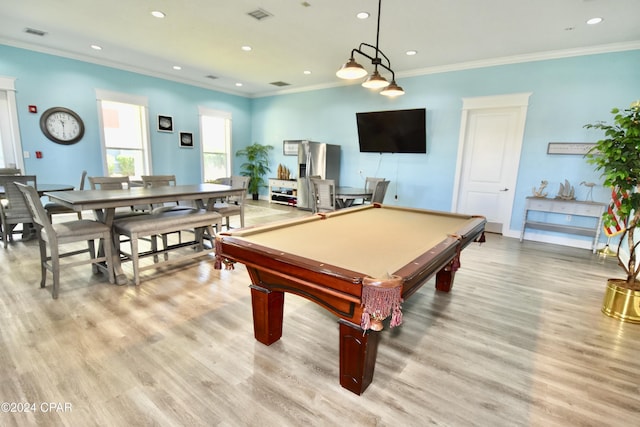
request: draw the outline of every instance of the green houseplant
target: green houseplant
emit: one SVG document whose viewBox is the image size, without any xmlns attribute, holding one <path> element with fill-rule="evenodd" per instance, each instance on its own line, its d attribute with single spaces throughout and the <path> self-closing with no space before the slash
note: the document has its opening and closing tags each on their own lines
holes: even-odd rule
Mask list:
<svg viewBox="0 0 640 427">
<path fill-rule="evenodd" d="M 605 228 L 612 229 L 618 227 L 622 233 L 617 252 L 618 263 L 626 273 L 626 279 L 609 279 L 602 311 L 613 317 L 632 322 L 640 322 L 640 283 L 637 277 L 640 272 L 637 257 L 639 242 L 635 233 L 640 221 L 640 101 L 636 101 L 626 110 L 612 109 L 614 124 L 602 122 L 584 125 L 588 129 L 604 130 L 604 138 L 596 142 L 593 148 L 586 155 L 587 161 L 595 167 L 595 171 L 601 171 L 605 186 L 612 188 L 612 201 L 609 209 L 602 215 Z M 635 300 L 635 304 L 629 304 L 629 299 Z"/>
<path fill-rule="evenodd" d="M 265 182 L 263 177 L 271 170 L 269 166 L 269 153 L 274 147 L 270 145 L 263 145 L 256 142 L 236 152 L 236 156 L 242 156 L 246 157 L 246 161 L 240 166 L 242 176 L 250 176 L 250 180 L 247 189 L 248 192 L 252 194 L 254 200 L 258 200 L 259 187 L 266 187 Z"/>
</svg>

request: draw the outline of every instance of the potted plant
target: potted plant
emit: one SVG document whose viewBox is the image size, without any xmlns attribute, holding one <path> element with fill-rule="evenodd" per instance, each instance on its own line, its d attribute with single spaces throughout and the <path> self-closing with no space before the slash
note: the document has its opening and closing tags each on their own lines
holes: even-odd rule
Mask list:
<svg viewBox="0 0 640 427">
<path fill-rule="evenodd" d="M 270 171 L 269 162 L 269 151 L 273 149 L 273 146 L 269 145 L 263 145 L 256 142 L 236 152 L 236 156 L 245 156 L 247 161 L 240 166 L 241 171 L 241 175 L 251 177 L 247 189 L 248 192 L 252 194 L 253 200 L 258 200 L 259 187 L 266 187 L 263 177 Z"/>
<path fill-rule="evenodd" d="M 602 122 L 584 125 L 588 129 L 596 129 L 604 131 L 604 139 L 598 140 L 586 156 L 588 163 L 595 165 L 595 171 L 601 171 L 604 179 L 604 185 L 612 189 L 612 201 L 608 209 L 603 215 L 605 230 L 619 230 L 608 235 L 621 234 L 620 242 L 616 253 L 619 264 L 626 273 L 626 279 L 609 279 L 602 309 L 605 314 L 629 322 L 640 323 L 640 283 L 637 277 L 640 271 L 636 254 L 640 242 L 636 241 L 635 229 L 640 224 L 640 101 L 635 101 L 627 110 L 612 109 L 611 112 L 614 116 L 614 125 Z"/>
</svg>

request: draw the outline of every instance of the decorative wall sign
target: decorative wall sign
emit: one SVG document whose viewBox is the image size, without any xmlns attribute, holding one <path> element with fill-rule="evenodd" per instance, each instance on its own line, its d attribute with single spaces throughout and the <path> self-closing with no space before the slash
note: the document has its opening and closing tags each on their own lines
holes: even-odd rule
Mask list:
<svg viewBox="0 0 640 427">
<path fill-rule="evenodd" d="M 180 135 L 179 142 L 180 147 L 185 148 L 193 148 L 193 134 L 189 132 L 180 132 L 179 135 Z"/>
<path fill-rule="evenodd" d="M 549 142 L 548 147 L 547 154 L 577 155 L 584 155 L 588 153 L 588 151 L 596 145 L 595 143 L 559 143 Z"/>
<path fill-rule="evenodd" d="M 157 122 L 158 126 L 157 130 L 160 132 L 173 132 L 173 118 L 170 116 L 162 115 L 158 115 L 158 120 Z"/>
<path fill-rule="evenodd" d="M 300 141 L 289 140 L 285 140 L 284 142 L 283 140 L 283 155 L 292 156 L 297 156 L 298 154 L 298 148 L 300 144 Z"/>
</svg>

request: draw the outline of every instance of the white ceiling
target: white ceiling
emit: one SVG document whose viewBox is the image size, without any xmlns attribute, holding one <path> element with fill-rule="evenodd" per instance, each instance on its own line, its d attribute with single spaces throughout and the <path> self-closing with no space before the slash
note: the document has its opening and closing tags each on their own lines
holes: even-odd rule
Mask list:
<svg viewBox="0 0 640 427">
<path fill-rule="evenodd" d="M 95 0 L 0 0 L 0 43 L 68 57 L 250 97 L 346 84 L 335 76 L 336 71 L 348 58 L 351 50 L 363 42 L 375 45 L 378 1 L 374 0 Z M 379 47 L 390 60 L 400 86 L 404 77 L 437 71 L 519 61 L 640 48 L 640 0 L 383 0 L 382 6 Z M 247 14 L 259 8 L 273 15 L 260 21 Z M 43 31 L 47 34 L 42 37 L 26 33 L 26 27 Z M 151 10 L 162 10 L 167 16 L 159 20 L 150 15 Z M 366 20 L 356 19 L 356 12 L 368 11 L 372 16 Z M 591 17 L 601 17 L 605 20 L 597 25 L 585 25 Z M 370 62 L 356 54 L 356 60 L 371 71 Z M 279 81 L 289 83 L 287 87 L 276 87 L 270 83 Z M 245 44 L 253 47 L 250 53 L 240 50 Z M 404 55 L 411 48 L 419 53 L 414 56 Z M 91 44 L 101 45 L 102 51 L 91 50 Z M 179 72 L 173 69 L 174 64 L 183 67 Z M 212 81 L 207 75 L 219 77 Z"/>
</svg>

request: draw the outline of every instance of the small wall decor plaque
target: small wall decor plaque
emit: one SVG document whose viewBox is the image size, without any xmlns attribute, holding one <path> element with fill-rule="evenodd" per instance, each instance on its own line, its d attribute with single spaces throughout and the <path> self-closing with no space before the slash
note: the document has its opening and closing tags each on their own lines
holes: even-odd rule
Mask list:
<svg viewBox="0 0 640 427">
<path fill-rule="evenodd" d="M 285 140 L 284 142 L 283 140 L 283 155 L 288 156 L 297 156 L 298 154 L 298 150 L 300 143 L 300 141 Z"/>
<path fill-rule="evenodd" d="M 585 155 L 592 148 L 597 144 L 593 143 L 565 143 L 549 142 L 548 145 L 547 154 L 577 155 Z"/>
</svg>

